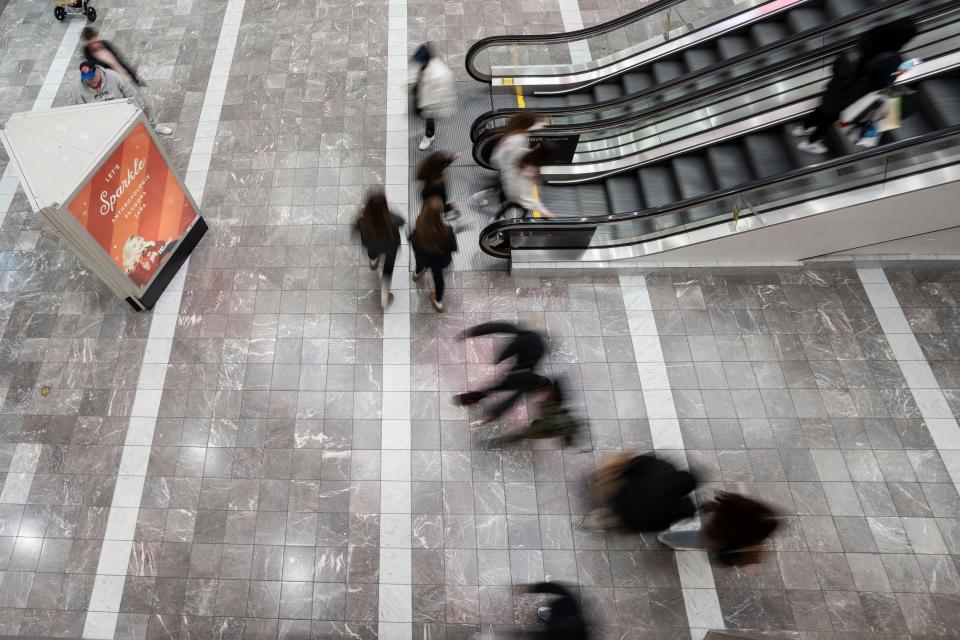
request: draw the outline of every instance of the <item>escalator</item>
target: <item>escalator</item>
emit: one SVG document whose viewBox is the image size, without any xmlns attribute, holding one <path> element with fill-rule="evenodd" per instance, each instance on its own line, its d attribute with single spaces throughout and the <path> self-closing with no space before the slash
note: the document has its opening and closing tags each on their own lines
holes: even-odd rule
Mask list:
<svg viewBox="0 0 960 640">
<path fill-rule="evenodd" d="M 816 98 L 804 98 L 678 141 L 666 152 L 627 171 L 616 172 L 601 179 L 576 186 L 545 186 L 542 197 L 559 219 L 508 219 L 489 224 L 480 234 L 481 248 L 490 255 L 509 257 L 515 252 L 534 252 L 540 260 L 553 258 L 606 260 L 635 255 L 647 255 L 706 237 L 703 233 L 721 233 L 742 216 L 761 220 L 767 215 L 848 190 L 954 166 L 960 163 L 960 36 L 958 15 L 934 25 L 928 33 L 944 36 L 930 39 L 927 60 L 899 78 L 898 85 L 909 91 L 902 99 L 902 127 L 884 134 L 877 149 L 864 150 L 854 146 L 834 128 L 829 137 L 830 155 L 815 156 L 798 151 L 790 131 L 804 114 L 816 106 Z"/>
<path fill-rule="evenodd" d="M 497 36 L 477 41 L 466 55 L 467 70 L 474 78 L 490 83 L 493 90 L 508 93 L 497 107 L 518 106 L 536 109 L 549 109 L 609 101 L 640 94 L 665 83 L 687 82 L 776 47 L 781 43 L 817 33 L 827 26 L 876 11 L 888 3 L 883 0 L 745 0 L 731 4 L 726 10 L 694 22 L 680 20 L 682 28 L 673 29 L 668 18 L 692 4 L 680 1 L 655 3 L 617 20 L 571 33 L 540 36 Z M 587 61 L 565 63 L 558 60 L 574 58 L 576 46 L 586 52 Z M 570 53 L 565 53 L 558 45 L 570 46 Z"/>
<path fill-rule="evenodd" d="M 875 25 L 908 16 L 918 21 L 925 20 L 955 6 L 951 0 L 888 0 L 872 5 L 870 10 L 859 12 L 805 36 L 792 38 L 772 49 L 738 57 L 736 65 L 720 72 L 703 74 L 694 81 L 667 82 L 648 86 L 624 97 L 620 96 L 631 74 L 627 74 L 619 80 L 620 89 L 611 90 L 613 83 L 595 85 L 590 96 L 586 93 L 549 97 L 549 101 L 566 104 L 577 95 L 582 105 L 544 107 L 537 112 L 550 126 L 541 134 L 546 137 L 581 135 L 581 147 L 596 147 L 585 143 L 600 135 L 592 133 L 608 126 L 612 132 L 606 137 L 621 136 L 630 129 L 630 124 L 639 122 L 646 126 L 664 113 L 685 108 L 693 102 L 701 103 L 713 96 L 726 92 L 734 80 L 740 86 L 756 86 L 758 80 L 767 79 L 767 86 L 773 86 L 803 66 L 813 68 L 817 63 L 825 67 L 838 52 L 853 45 L 860 36 Z M 508 108 L 492 110 L 477 117 L 471 129 L 471 138 L 474 144 L 473 157 L 478 164 L 490 168 L 489 158 L 507 118 L 521 109 Z M 762 92 L 753 92 L 752 100 L 762 99 Z M 612 98 L 603 100 L 605 93 L 617 94 Z M 825 75 L 826 69 L 821 69 L 821 76 Z"/>
</svg>

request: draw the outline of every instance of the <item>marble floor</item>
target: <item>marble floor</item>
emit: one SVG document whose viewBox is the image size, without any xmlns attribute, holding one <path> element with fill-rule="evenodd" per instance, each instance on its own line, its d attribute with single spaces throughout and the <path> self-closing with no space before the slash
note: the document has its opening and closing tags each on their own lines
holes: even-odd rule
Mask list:
<svg viewBox="0 0 960 640">
<path fill-rule="evenodd" d="M 89 273 L 33 212 L 19 189 L 0 206 L 0 635 L 166 640 L 307 638 L 465 640 L 480 629 L 538 628 L 528 583 L 549 578 L 576 585 L 597 639 L 700 638 L 707 628 L 790 631 L 808 639 L 960 637 L 960 265 L 953 263 L 884 264 L 862 269 L 827 262 L 800 268 L 696 269 L 511 275 L 502 269 L 471 270 L 467 262 L 447 275 L 446 313 L 436 315 L 424 296 L 431 282 L 407 283 L 404 250 L 391 313 L 379 311 L 376 280 L 349 229 L 365 190 L 384 184 L 396 208 L 408 216 L 409 144 L 420 132 L 407 124 L 404 57 L 423 39 L 434 40 L 458 72 L 468 43 L 485 34 L 561 30 L 570 13 L 555 0 L 265 0 L 157 0 L 101 0 L 98 27 L 139 65 L 172 136 L 166 144 L 212 227 L 178 282 L 152 314 L 132 312 Z M 675 553 L 649 537 L 594 533 L 578 526 L 588 507 L 585 479 L 597 462 L 620 449 L 655 450 L 698 471 L 701 498 L 722 487 L 757 496 L 778 508 L 782 524 L 758 574 L 726 568 L 695 552 Z M 588 421 L 592 450 L 546 442 L 493 451 L 484 438 L 525 424 L 525 405 L 493 427 L 470 427 L 476 414 L 452 403 L 451 396 L 490 379 L 499 338 L 457 341 L 463 328 L 492 319 L 518 322 L 548 335 L 547 370 L 567 380 L 576 411 Z M 14 112 L 66 104 L 76 68 L 79 24 L 54 21 L 49 1 L 0 2 L 0 121 Z M 582 21 L 589 25 L 640 5 L 623 0 L 581 0 Z"/>
</svg>

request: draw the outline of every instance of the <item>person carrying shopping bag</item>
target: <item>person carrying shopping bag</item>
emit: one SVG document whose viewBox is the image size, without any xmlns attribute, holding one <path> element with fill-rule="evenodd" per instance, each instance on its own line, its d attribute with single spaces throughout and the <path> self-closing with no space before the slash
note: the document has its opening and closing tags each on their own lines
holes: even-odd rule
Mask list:
<svg viewBox="0 0 960 640">
<path fill-rule="evenodd" d="M 410 237 L 410 241 L 415 259 L 415 271 L 412 277 L 415 282 L 421 278 L 427 269 L 431 271 L 435 290 L 428 293 L 428 298 L 438 314 L 444 312 L 443 299 L 445 286 L 443 271 L 452 261 L 452 254 L 458 250 L 455 232 L 444 220 L 444 204 L 441 198 L 435 196 L 427 199 L 417 219 L 416 226 Z"/>
<path fill-rule="evenodd" d="M 359 233 L 361 242 L 367 252 L 370 270 L 377 270 L 382 255 L 384 260 L 381 282 L 380 304 L 382 309 L 386 310 L 394 300 L 394 296 L 390 291 L 395 259 L 401 243 L 400 229 L 405 223 L 401 217 L 390 210 L 385 196 L 382 190 L 369 194 L 355 223 L 355 228 Z"/>
</svg>

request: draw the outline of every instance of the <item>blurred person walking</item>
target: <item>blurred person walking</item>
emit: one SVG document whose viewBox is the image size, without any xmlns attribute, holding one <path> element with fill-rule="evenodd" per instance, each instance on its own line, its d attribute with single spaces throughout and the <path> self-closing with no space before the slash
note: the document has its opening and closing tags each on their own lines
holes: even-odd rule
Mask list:
<svg viewBox="0 0 960 640">
<path fill-rule="evenodd" d="M 661 533 L 657 537 L 660 542 L 676 550 L 695 549 L 705 549 L 727 566 L 748 567 L 762 562 L 762 543 L 775 532 L 779 524 L 774 510 L 760 501 L 731 492 L 719 491 L 712 500 L 705 503 L 701 509 L 702 527 L 696 530 L 680 530 Z"/>
<path fill-rule="evenodd" d="M 503 391 L 511 391 L 511 394 L 488 410 L 478 423 L 489 422 L 498 418 L 511 409 L 524 394 L 548 389 L 553 384 L 549 379 L 534 372 L 546 353 L 545 339 L 537 333 L 505 322 L 490 322 L 478 325 L 467 330 L 459 337 L 463 339 L 496 334 L 510 334 L 515 337 L 504 347 L 494 362 L 498 364 L 510 358 L 514 358 L 514 364 L 505 377 L 498 383 L 484 390 L 468 392 L 455 396 L 454 401 L 460 405 L 470 405 L 475 404 L 492 394 Z"/>
<path fill-rule="evenodd" d="M 428 293 L 428 298 L 438 314 L 444 311 L 443 301 L 445 286 L 443 271 L 452 261 L 452 254 L 458 250 L 455 232 L 444 222 L 444 205 L 439 197 L 434 196 L 426 200 L 416 222 L 416 226 L 410 238 L 415 260 L 415 271 L 412 277 L 415 282 L 421 278 L 427 269 L 431 271 L 434 284 L 434 291 Z"/>
<path fill-rule="evenodd" d="M 504 202 L 503 206 L 494 219 L 501 218 L 510 207 L 518 204 L 524 211 L 524 216 L 530 213 L 546 218 L 554 218 L 554 214 L 545 206 L 539 194 L 540 171 L 543 166 L 550 163 L 555 156 L 555 152 L 552 146 L 548 144 L 542 144 L 524 153 L 515 164 L 508 163 L 503 166 L 501 177 L 504 195 Z"/>
<path fill-rule="evenodd" d="M 382 256 L 384 258 L 380 292 L 380 305 L 383 310 L 388 309 L 394 299 L 394 294 L 390 291 L 396 256 L 401 243 L 400 228 L 405 224 L 404 219 L 390 210 L 385 195 L 381 190 L 368 195 L 355 223 L 355 229 L 359 233 L 361 242 L 366 250 L 371 270 L 377 270 Z"/>
<path fill-rule="evenodd" d="M 420 150 L 427 150 L 434 141 L 436 134 L 436 120 L 452 114 L 456 100 L 452 73 L 445 63 L 434 55 L 428 43 L 423 43 L 416 51 L 412 57 L 414 80 L 415 114 L 425 120 L 425 134 L 419 145 Z"/>
<path fill-rule="evenodd" d="M 81 41 L 84 46 L 84 57 L 116 72 L 123 76 L 130 82 L 139 88 L 146 85 L 139 76 L 135 67 L 131 65 L 109 41 L 100 37 L 99 31 L 95 27 L 87 26 L 81 32 Z"/>
<path fill-rule="evenodd" d="M 696 513 L 696 507 L 691 495 L 697 485 L 697 480 L 691 472 L 679 469 L 650 453 L 639 455 L 635 452 L 626 451 L 615 454 L 604 461 L 593 474 L 590 487 L 592 498 L 602 505 L 585 516 L 583 526 L 594 529 L 621 527 L 633 532 L 658 532 L 666 530 L 676 522 L 693 517 Z"/>
<path fill-rule="evenodd" d="M 456 152 L 452 153 L 437 151 L 423 159 L 417 169 L 416 179 L 422 182 L 421 196 L 424 203 L 431 197 L 439 197 L 444 204 L 444 219 L 449 222 L 458 219 L 460 216 L 458 203 L 449 199 L 447 190 L 446 169 L 454 163 L 461 155 Z"/>
<path fill-rule="evenodd" d="M 910 18 L 903 18 L 873 28 L 863 35 L 855 46 L 839 54 L 833 64 L 831 78 L 817 108 L 806 116 L 801 124 L 790 130 L 793 136 L 804 139 L 797 144 L 797 148 L 804 152 L 820 155 L 826 154 L 829 150 L 823 142 L 830 128 L 839 118 L 844 109 L 869 93 L 888 89 L 893 83 L 903 60 L 899 52 L 917 33 L 916 25 Z"/>
<path fill-rule="evenodd" d="M 136 87 L 122 75 L 110 69 L 100 66 L 95 61 L 85 60 L 79 64 L 80 78 L 73 88 L 73 102 L 78 105 L 83 104 L 129 98 L 134 99 L 147 116 L 151 125 L 158 134 L 166 136 L 173 133 L 172 129 L 156 122 L 154 114 L 146 105 L 143 95 L 139 93 Z"/>
<path fill-rule="evenodd" d="M 538 122 L 536 113 L 532 111 L 522 111 L 510 117 L 506 123 L 503 131 L 491 155 L 490 162 L 499 173 L 496 185 L 482 190 L 472 195 L 469 201 L 472 206 L 486 206 L 492 197 L 503 196 L 502 175 L 505 167 L 515 167 L 521 157 L 531 150 L 529 137 L 531 132 L 542 127 L 542 123 Z"/>
<path fill-rule="evenodd" d="M 529 426 L 521 431 L 503 435 L 490 441 L 490 445 L 497 447 L 529 440 L 562 438 L 564 446 L 571 447 L 582 433 L 584 425 L 569 411 L 565 404 L 564 384 L 558 379 L 553 379 L 546 387 L 539 389 L 543 394 L 538 403 L 540 416 L 532 420 Z"/>
</svg>

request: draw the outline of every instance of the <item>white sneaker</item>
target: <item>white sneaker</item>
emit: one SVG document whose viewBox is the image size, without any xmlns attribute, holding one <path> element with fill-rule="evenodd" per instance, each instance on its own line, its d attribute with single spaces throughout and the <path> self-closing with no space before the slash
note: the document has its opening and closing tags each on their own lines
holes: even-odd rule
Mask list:
<svg viewBox="0 0 960 640">
<path fill-rule="evenodd" d="M 793 137 L 803 138 L 807 137 L 815 131 L 815 127 L 804 127 L 801 125 L 797 125 L 789 132 Z"/>
<path fill-rule="evenodd" d="M 432 144 L 434 137 L 430 137 L 424 136 L 420 143 L 418 148 L 421 150 L 425 150 L 429 148 Z"/>
<path fill-rule="evenodd" d="M 163 136 L 167 136 L 173 134 L 173 129 L 164 125 L 158 124 L 154 126 L 155 132 L 159 135 Z"/>
<path fill-rule="evenodd" d="M 829 150 L 822 142 L 818 141 L 816 142 L 802 141 L 797 144 L 797 148 L 802 151 L 812 154 L 819 155 L 827 154 Z"/>
<path fill-rule="evenodd" d="M 471 206 L 478 207 L 483 207 L 488 205 L 490 201 L 489 198 L 494 194 L 495 190 L 490 188 L 479 191 L 470 196 L 468 202 Z"/>
</svg>

